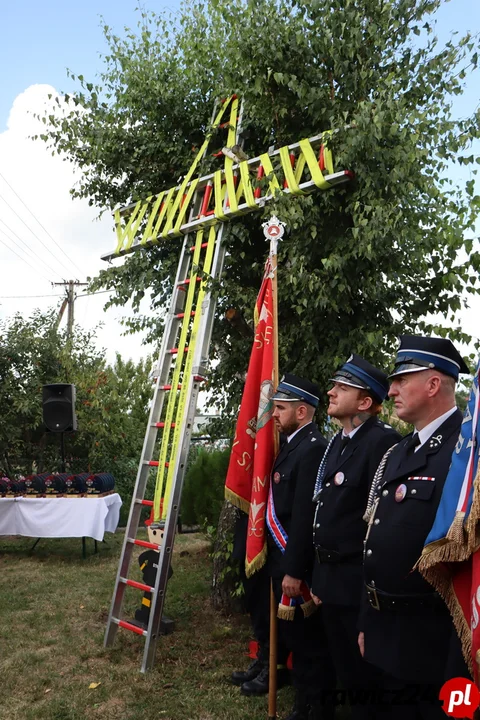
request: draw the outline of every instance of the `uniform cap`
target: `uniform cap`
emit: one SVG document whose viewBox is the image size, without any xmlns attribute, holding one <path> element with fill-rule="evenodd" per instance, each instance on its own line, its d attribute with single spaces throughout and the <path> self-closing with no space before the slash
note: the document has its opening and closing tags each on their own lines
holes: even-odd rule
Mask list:
<svg viewBox="0 0 480 720">
<path fill-rule="evenodd" d="M 381 404 L 384 401 L 388 393 L 389 387 L 387 375 L 381 370 L 377 368 L 357 354 L 352 354 L 345 364 L 340 369 L 335 372 L 332 382 L 340 383 L 369 391 L 374 399 Z"/>
<path fill-rule="evenodd" d="M 451 341 L 447 339 L 410 335 L 401 335 L 400 340 L 400 346 L 397 352 L 394 369 L 389 378 L 402 374 L 418 372 L 428 369 L 436 369 L 457 380 L 460 373 L 470 373 L 469 368 Z"/>
<path fill-rule="evenodd" d="M 303 401 L 312 406 L 317 407 L 319 403 L 320 392 L 318 386 L 310 381 L 291 374 L 285 374 L 282 378 L 271 400 L 277 400 L 285 402 Z"/>
</svg>

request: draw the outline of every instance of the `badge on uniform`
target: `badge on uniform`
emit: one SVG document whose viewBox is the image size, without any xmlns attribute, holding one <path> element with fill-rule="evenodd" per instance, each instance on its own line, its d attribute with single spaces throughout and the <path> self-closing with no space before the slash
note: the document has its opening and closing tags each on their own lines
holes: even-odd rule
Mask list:
<svg viewBox="0 0 480 720">
<path fill-rule="evenodd" d="M 395 501 L 399 503 L 403 501 L 407 493 L 407 487 L 406 485 L 402 483 L 397 488 L 395 492 Z"/>
<path fill-rule="evenodd" d="M 441 445 L 442 439 L 442 435 L 436 435 L 438 436 L 433 436 L 430 440 L 429 445 L 430 449 L 435 449 Z"/>
<path fill-rule="evenodd" d="M 337 472 L 334 477 L 334 483 L 338 486 L 342 485 L 344 483 L 345 479 L 344 473 L 342 472 Z"/>
<path fill-rule="evenodd" d="M 278 484 L 280 482 L 281 476 L 279 472 L 275 472 L 273 476 L 273 479 L 276 484 Z"/>
</svg>

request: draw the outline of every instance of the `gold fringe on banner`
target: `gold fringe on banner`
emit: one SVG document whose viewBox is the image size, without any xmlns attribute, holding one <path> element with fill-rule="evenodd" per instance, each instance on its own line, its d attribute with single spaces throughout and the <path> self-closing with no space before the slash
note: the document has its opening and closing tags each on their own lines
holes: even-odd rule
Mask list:
<svg viewBox="0 0 480 720">
<path fill-rule="evenodd" d="M 241 497 L 228 488 L 225 488 L 225 499 L 233 505 L 241 510 L 247 514 L 249 514 L 250 508 L 250 502 Z"/>
<path fill-rule="evenodd" d="M 263 547 L 261 552 L 249 563 L 245 562 L 245 571 L 247 578 L 251 577 L 252 575 L 263 567 L 266 561 L 267 555 L 267 547 L 266 542 Z"/>
<path fill-rule="evenodd" d="M 467 535 L 468 547 L 471 553 L 475 552 L 479 546 L 479 541 L 480 533 L 479 529 L 480 513 L 480 462 L 479 464 L 473 485 L 473 496 L 471 509 L 465 524 L 465 528 Z"/>
<path fill-rule="evenodd" d="M 469 620 L 465 618 L 462 608 L 454 591 L 453 578 L 448 563 L 457 563 L 466 562 L 479 549 L 480 543 L 479 539 L 480 535 L 479 525 L 480 515 L 480 466 L 474 479 L 472 504 L 469 515 L 465 522 L 465 512 L 457 511 L 445 538 L 440 539 L 428 545 L 415 566 L 441 596 L 449 609 L 458 635 L 461 642 L 464 659 L 473 676 L 472 641 L 472 633 Z"/>
</svg>

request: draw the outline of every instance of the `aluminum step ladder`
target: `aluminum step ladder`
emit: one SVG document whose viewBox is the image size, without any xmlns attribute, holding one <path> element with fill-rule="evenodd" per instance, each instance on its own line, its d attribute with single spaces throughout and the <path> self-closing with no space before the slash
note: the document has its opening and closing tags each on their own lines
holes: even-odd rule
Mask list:
<svg viewBox="0 0 480 720">
<path fill-rule="evenodd" d="M 122 549 L 104 641 L 105 646 L 113 645 L 119 626 L 145 637 L 145 644 L 141 671 L 145 672 L 153 667 L 164 604 L 188 453 L 199 392 L 207 374 L 208 356 L 216 303 L 207 283 L 221 276 L 225 252 L 222 240 L 224 224 L 220 223 L 205 230 L 201 228 L 187 234 L 184 239 L 162 340 L 157 369 L 157 378 Z M 154 587 L 128 578 L 134 546 L 150 549 L 160 553 Z M 127 586 L 152 594 L 148 626 L 145 628 L 122 618 L 122 607 Z M 224 125 L 228 128 L 227 148 L 238 145 L 240 140 L 241 114 L 236 96 L 224 100 L 212 127 L 219 126 L 222 115 L 230 103 L 230 121 Z M 142 508 L 155 506 L 157 515 L 152 526 L 156 528 L 157 541 L 153 542 L 137 539 Z M 206 185 L 193 198 L 191 214 L 201 215 L 208 205 Z M 154 501 L 144 499 L 151 468 L 157 468 L 157 481 Z M 163 432 L 159 460 L 153 459 L 159 430 Z M 164 421 L 161 416 L 168 393 L 168 403 Z M 225 191 L 224 207 L 228 207 L 228 193 Z M 233 160 L 225 156 L 225 163 L 233 164 Z"/>
</svg>

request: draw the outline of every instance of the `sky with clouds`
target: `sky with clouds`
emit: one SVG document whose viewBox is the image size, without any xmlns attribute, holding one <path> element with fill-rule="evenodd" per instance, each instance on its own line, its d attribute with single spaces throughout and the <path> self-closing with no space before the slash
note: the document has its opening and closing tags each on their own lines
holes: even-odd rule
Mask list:
<svg viewBox="0 0 480 720">
<path fill-rule="evenodd" d="M 102 70 L 101 53 L 106 51 L 101 18 L 120 33 L 124 26 L 135 27 L 139 17 L 135 0 L 84 0 L 80 3 L 67 3 L 62 0 L 20 0 L 15 3 L 0 3 L 0 25 L 4 30 L 0 51 L 0 265 L 1 269 L 0 304 L 0 320 L 19 312 L 27 316 L 37 307 L 43 309 L 61 304 L 63 287 L 52 287 L 51 283 L 74 279 L 84 281 L 106 265 L 99 257 L 116 244 L 111 216 L 107 213 L 98 221 L 98 209 L 89 207 L 87 201 L 73 200 L 68 192 L 77 180 L 74 166 L 51 154 L 42 141 L 34 142 L 28 138 L 39 131 L 39 126 L 32 113 L 42 112 L 49 93 L 69 92 L 75 89 L 66 72 L 67 68 L 90 79 Z M 97 345 L 106 348 L 107 359 L 112 361 L 117 350 L 126 358 L 139 359 L 152 349 L 141 345 L 141 336 L 124 336 L 119 320 L 129 309 L 112 308 L 105 312 L 103 308 L 107 295 L 81 296 L 82 288 L 78 288 L 78 298 L 75 303 L 75 321 L 88 329 L 103 323 L 97 334 Z M 141 4 L 146 9 L 175 11 L 177 1 L 150 0 Z"/>
<path fill-rule="evenodd" d="M 42 142 L 33 142 L 27 137 L 37 131 L 38 125 L 31 113 L 41 111 L 49 93 L 70 92 L 75 88 L 67 76 L 66 67 L 92 81 L 102 68 L 101 54 L 106 51 L 101 18 L 119 34 L 124 26 L 135 27 L 138 17 L 135 0 L 84 0 L 80 3 L 71 3 L 64 0 L 18 0 L 14 3 L 0 2 L 0 26 L 3 30 L 0 48 L 0 265 L 1 269 L 0 304 L 0 320 L 19 311 L 27 317 L 36 306 L 45 309 L 61 302 L 62 288 L 52 287 L 50 283 L 93 276 L 105 265 L 99 257 L 114 245 L 113 224 L 108 214 L 96 221 L 98 210 L 89 207 L 86 201 L 72 200 L 68 192 L 76 180 L 73 166 L 57 157 L 52 157 Z M 109 361 L 118 350 L 125 357 L 139 358 L 147 352 L 138 337 L 123 337 L 119 320 L 123 313 L 119 308 L 102 311 L 107 295 L 79 297 L 75 304 L 75 320 L 85 327 L 95 327 L 100 321 L 105 325 L 97 333 L 97 344 L 106 348 Z M 437 33 L 442 41 L 447 40 L 452 31 L 480 32 L 480 3 L 476 0 L 453 0 L 443 5 L 437 16 Z M 465 96 L 455 100 L 455 114 L 465 116 L 479 105 L 478 75 L 468 79 Z M 480 302 L 473 302 L 471 311 L 462 316 L 466 330 L 479 337 L 478 322 Z M 145 0 L 140 4 L 147 10 L 168 10 L 174 13 L 178 7 L 178 0 Z"/>
</svg>

